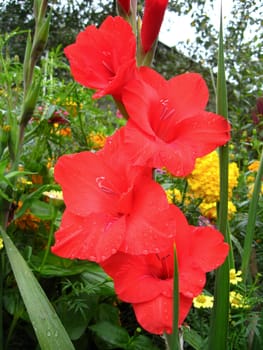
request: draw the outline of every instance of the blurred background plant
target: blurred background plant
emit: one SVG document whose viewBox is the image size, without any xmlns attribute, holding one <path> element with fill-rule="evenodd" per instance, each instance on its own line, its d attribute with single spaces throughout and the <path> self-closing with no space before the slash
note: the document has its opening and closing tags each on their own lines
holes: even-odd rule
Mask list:
<svg viewBox="0 0 263 350">
<path fill-rule="evenodd" d="M 59 155 L 87 150 L 96 151 L 103 147 L 105 138 L 124 123 L 109 97 L 94 102 L 91 91 L 73 82 L 63 51 L 64 47 L 75 40 L 76 35 L 88 23 L 100 24 L 107 14 L 116 14 L 114 1 L 68 1 L 61 5 L 56 1 L 49 1 L 51 12 L 50 35 L 46 47 L 34 62 L 34 68 L 31 73 L 25 72 L 23 61 L 29 59 L 25 53 L 26 42 L 29 51 L 28 30 L 34 32 L 35 19 L 32 13 L 32 0 L 9 0 L 0 3 L 0 188 L 2 225 L 6 221 L 6 230 L 39 282 L 58 314 L 76 349 L 161 349 L 165 346 L 162 338 L 148 334 L 139 327 L 130 306 L 116 299 L 112 282 L 95 263 L 62 259 L 51 254 L 49 250 L 54 232 L 59 226 L 64 205 L 53 176 L 53 168 Z M 226 61 L 229 80 L 229 107 L 230 119 L 233 126 L 233 138 L 230 145 L 229 223 L 237 271 L 241 267 L 244 241 L 248 220 L 248 211 L 262 148 L 262 50 L 258 43 L 263 33 L 255 29 L 255 33 L 248 42 L 243 40 L 247 24 L 252 22 L 256 29 L 263 23 L 256 1 L 242 1 L 234 5 L 231 22 L 226 32 Z M 251 259 L 249 279 L 231 285 L 229 327 L 229 349 L 258 349 L 262 347 L 262 277 L 260 273 L 263 269 L 263 203 L 261 190 L 258 206 Z M 215 111 L 213 81 L 210 71 L 216 66 L 217 32 L 211 29 L 210 18 L 204 12 L 205 1 L 170 1 L 170 9 L 180 14 L 190 13 L 194 6 L 193 20 L 198 36 L 194 47 L 185 44 L 189 57 L 175 49 L 159 43 L 154 66 L 167 77 L 190 70 L 203 73 L 209 86 L 211 98 L 210 109 Z M 215 225 L 219 183 L 218 156 L 216 152 L 198 160 L 196 168 L 188 178 L 174 178 L 163 169 L 156 170 L 156 178 L 163 186 L 167 193 L 168 200 L 182 208 L 190 223 L 196 225 Z M 0 297 L 2 301 L 0 320 L 1 343 L 5 349 L 36 349 L 38 342 L 21 296 L 1 239 L 0 243 L 1 257 Z M 184 327 L 185 349 L 203 349 L 208 333 L 213 291 L 214 274 L 210 272 L 204 295 L 197 299 Z M 32 79 L 25 90 L 25 76 L 29 75 Z M 30 106 L 27 99 L 28 91 L 37 91 L 36 95 L 30 95 Z M 21 123 L 25 126 L 21 140 Z M 29 106 L 29 113 L 24 113 Z"/>
</svg>

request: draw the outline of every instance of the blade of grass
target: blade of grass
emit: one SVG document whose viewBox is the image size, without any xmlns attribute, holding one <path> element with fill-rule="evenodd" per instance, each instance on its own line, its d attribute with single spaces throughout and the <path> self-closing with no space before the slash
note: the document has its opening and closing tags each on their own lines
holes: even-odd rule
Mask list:
<svg viewBox="0 0 263 350">
<path fill-rule="evenodd" d="M 209 334 L 208 347 L 209 350 L 221 350 L 227 348 L 228 322 L 229 312 L 229 258 L 227 258 L 222 266 L 216 272 L 214 299 L 215 298 L 211 321 L 211 326 Z M 228 210 L 228 163 L 229 165 L 228 145 L 225 145 L 219 148 L 220 168 L 220 200 L 218 214 L 218 227 L 224 236 L 226 241 L 231 245 L 230 237 L 227 224 Z M 223 36 L 222 13 L 222 1 L 221 3 L 220 24 L 219 43 L 218 66 L 217 89 L 217 113 L 223 116 L 227 119 L 228 115 L 227 92 L 225 75 L 224 58 Z"/>
<path fill-rule="evenodd" d="M 173 330 L 172 334 L 165 334 L 164 336 L 166 340 L 167 344 L 167 349 L 170 350 L 179 350 L 181 349 L 180 345 L 179 336 L 178 322 L 179 318 L 179 309 L 180 305 L 179 300 L 179 285 L 178 264 L 176 248 L 175 244 L 174 243 L 174 271 L 173 276 L 174 274 L 173 291 Z"/>
<path fill-rule="evenodd" d="M 244 247 L 242 260 L 242 264 L 241 268 L 244 280 L 245 280 L 248 274 L 248 270 L 251 253 L 254 234 L 255 228 L 258 201 L 261 188 L 263 173 L 263 150 L 262 150 L 259 168 L 257 173 L 255 182 L 252 196 L 249 207 L 248 216 L 248 220 L 245 239 L 244 243 Z"/>
<path fill-rule="evenodd" d="M 35 332 L 41 349 L 46 350 L 62 349 L 65 350 L 74 350 L 74 347 L 60 320 L 34 275 L 6 232 L 0 227 L 0 232 L 3 238 L 6 250 L 18 287 L 27 310 Z"/>
</svg>

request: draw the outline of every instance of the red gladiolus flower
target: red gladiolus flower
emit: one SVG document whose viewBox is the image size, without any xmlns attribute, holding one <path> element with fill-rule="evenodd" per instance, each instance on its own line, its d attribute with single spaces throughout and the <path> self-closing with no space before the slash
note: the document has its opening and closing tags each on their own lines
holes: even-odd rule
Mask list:
<svg viewBox="0 0 263 350">
<path fill-rule="evenodd" d="M 110 17 L 109 15 L 98 29 L 93 25 L 89 26 L 77 36 L 76 43 L 67 46 L 64 51 L 70 63 L 71 71 L 75 80 L 86 87 L 93 88 L 98 91 L 93 95 L 96 98 L 109 94 L 113 95 L 117 100 L 120 100 L 121 89 L 126 82 L 133 76 L 136 65 L 135 59 L 136 49 L 136 40 L 131 27 L 125 20 L 120 17 Z"/>
<path fill-rule="evenodd" d="M 105 271 L 113 278 L 116 292 L 119 298 L 126 302 L 132 303 L 137 319 L 143 328 L 152 333 L 159 334 L 172 332 L 173 280 L 173 243 L 167 250 L 157 254 L 150 254 L 143 256 L 136 256 L 119 252 L 112 256 L 101 264 Z M 205 273 L 214 269 L 223 263 L 228 253 L 229 248 L 227 244 L 223 242 L 223 235 L 216 230 L 210 227 L 194 227 L 189 225 L 183 232 L 178 232 L 175 236 L 175 242 L 178 260 L 179 278 L 179 325 L 181 325 L 190 310 L 192 299 L 196 296 L 201 293 L 206 281 L 206 277 Z"/>
<path fill-rule="evenodd" d="M 167 248 L 177 231 L 183 230 L 186 225 L 186 220 L 181 211 L 168 203 L 162 187 L 151 179 L 151 169 L 138 167 L 131 167 L 127 160 L 122 144 L 122 131 L 116 133 L 115 137 L 109 139 L 104 149 L 98 153 L 86 152 L 62 156 L 58 161 L 55 167 L 55 179 L 61 184 L 66 208 L 60 229 L 56 232 L 56 243 L 52 249 L 53 253 L 63 257 L 85 259 L 100 262 L 119 250 L 133 254 L 144 254 L 158 252 Z"/>
<path fill-rule="evenodd" d="M 141 80 L 134 80 L 127 85 L 123 93 L 123 102 L 130 117 L 125 128 L 125 142 L 130 148 L 133 163 L 137 165 L 146 164 L 154 168 L 160 168 L 165 167 L 176 176 L 186 176 L 193 170 L 196 158 L 201 157 L 211 152 L 217 147 L 226 143 L 230 137 L 230 125 L 224 118 L 218 115 L 204 110 L 208 100 L 208 88 L 200 75 L 193 73 L 182 74 L 167 81 L 160 75 L 152 69 L 145 67 L 140 69 Z"/>
<path fill-rule="evenodd" d="M 154 43 L 158 36 L 160 30 L 164 15 L 166 9 L 168 4 L 168 0 L 145 0 L 145 8 L 142 22 L 141 35 L 142 46 L 145 53 L 151 50 Z"/>
</svg>

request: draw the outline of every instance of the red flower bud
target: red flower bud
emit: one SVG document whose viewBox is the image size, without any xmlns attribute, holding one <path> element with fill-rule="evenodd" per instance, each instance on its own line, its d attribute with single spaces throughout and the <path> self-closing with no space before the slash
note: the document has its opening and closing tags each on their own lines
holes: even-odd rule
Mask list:
<svg viewBox="0 0 263 350">
<path fill-rule="evenodd" d="M 122 8 L 125 12 L 126 13 L 128 14 L 130 11 L 130 4 L 131 6 L 130 2 L 132 1 L 128 0 L 119 0 L 117 1 L 118 3 Z"/>
<path fill-rule="evenodd" d="M 158 36 L 163 19 L 166 8 L 168 4 L 168 0 L 145 0 L 145 7 L 143 19 L 142 24 L 141 35 L 142 47 L 145 53 L 151 50 L 154 43 Z"/>
</svg>

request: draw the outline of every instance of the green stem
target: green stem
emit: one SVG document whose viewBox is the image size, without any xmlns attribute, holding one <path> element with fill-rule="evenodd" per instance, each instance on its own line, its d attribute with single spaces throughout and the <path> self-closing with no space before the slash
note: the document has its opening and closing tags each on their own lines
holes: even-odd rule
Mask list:
<svg viewBox="0 0 263 350">
<path fill-rule="evenodd" d="M 245 280 L 248 274 L 249 263 L 251 254 L 253 239 L 255 229 L 257 210 L 259 195 L 261 191 L 261 187 L 263 174 L 263 148 L 262 150 L 260 163 L 255 182 L 251 201 L 250 202 L 248 214 L 248 220 L 244 245 L 242 264 L 241 268 L 244 280 Z"/>
<path fill-rule="evenodd" d="M 40 272 L 44 266 L 48 256 L 52 242 L 54 230 L 55 225 L 54 224 L 57 216 L 58 210 L 56 207 L 53 207 L 52 202 L 52 200 L 51 199 L 50 205 L 52 205 L 53 214 L 52 216 L 49 233 L 48 238 L 48 240 L 44 255 L 41 263 L 39 269 Z"/>
<path fill-rule="evenodd" d="M 20 316 L 15 314 L 12 320 L 11 326 L 10 326 L 9 330 L 5 344 L 5 350 L 8 350 L 9 346 L 9 343 L 13 334 L 15 328 L 18 321 L 20 317 Z"/>
</svg>

